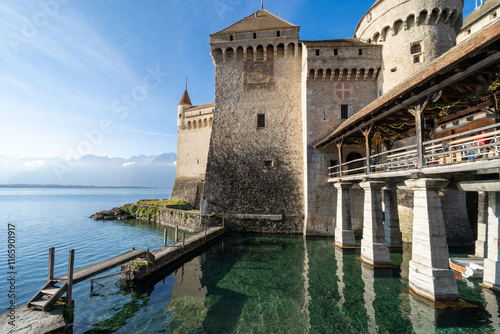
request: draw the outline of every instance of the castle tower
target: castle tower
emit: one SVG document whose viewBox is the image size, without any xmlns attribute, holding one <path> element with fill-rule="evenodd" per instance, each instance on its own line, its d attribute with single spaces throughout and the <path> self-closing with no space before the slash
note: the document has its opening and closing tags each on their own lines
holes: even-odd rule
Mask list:
<svg viewBox="0 0 500 334">
<path fill-rule="evenodd" d="M 192 105 L 186 86 L 186 89 L 178 105 L 178 128 L 180 129 L 184 129 L 185 127 L 185 110 L 186 110 L 192 107 Z"/>
<path fill-rule="evenodd" d="M 383 59 L 382 71 L 378 79 L 378 95 L 385 93 L 404 79 L 413 74 L 447 51 L 456 44 L 456 37 L 462 24 L 463 0 L 377 0 L 370 10 L 364 15 L 357 27 L 355 35 L 358 39 L 371 43 L 383 45 L 382 55 Z"/>
<path fill-rule="evenodd" d="M 177 160 L 176 177 L 172 194 L 172 198 L 180 199 L 190 203 L 194 208 L 199 208 L 206 168 L 208 152 L 212 127 L 214 108 L 214 103 L 197 106 L 193 106 L 186 88 L 178 105 L 178 127 L 177 150 Z"/>
<path fill-rule="evenodd" d="M 302 232 L 304 204 L 303 197 L 303 160 L 301 98 L 301 49 L 299 41 L 299 26 L 291 24 L 262 9 L 225 29 L 211 36 L 211 52 L 215 67 L 215 111 L 203 199 L 207 202 L 206 212 L 224 214 L 226 224 L 236 228 L 244 224 L 246 230 L 278 232 Z"/>
</svg>

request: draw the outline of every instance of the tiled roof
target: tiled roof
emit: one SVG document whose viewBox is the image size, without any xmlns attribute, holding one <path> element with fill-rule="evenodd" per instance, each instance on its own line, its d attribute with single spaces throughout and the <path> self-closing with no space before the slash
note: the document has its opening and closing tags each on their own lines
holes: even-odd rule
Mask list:
<svg viewBox="0 0 500 334">
<path fill-rule="evenodd" d="M 484 49 L 496 41 L 500 40 L 500 20 L 495 22 L 483 30 L 474 35 L 459 45 L 453 48 L 435 60 L 425 67 L 396 86 L 379 98 L 345 121 L 330 134 L 315 145 L 315 147 L 321 147 L 326 145 L 339 136 L 346 130 L 354 128 L 362 122 L 363 120 L 382 112 L 389 105 L 397 100 L 401 96 L 424 84 L 441 73 L 445 72 L 462 61 L 467 59 L 480 49 Z"/>
<path fill-rule="evenodd" d="M 462 29 L 464 29 L 471 25 L 476 21 L 498 6 L 500 6 L 500 0 L 488 0 L 480 7 L 472 12 L 464 21 L 463 24 Z"/>
<path fill-rule="evenodd" d="M 182 97 L 180 103 L 179 101 L 179 105 L 188 105 L 192 106 L 192 104 L 188 93 L 186 89 Z"/>
<path fill-rule="evenodd" d="M 219 35 L 237 33 L 246 32 L 250 32 L 266 30 L 277 30 L 281 29 L 294 28 L 298 26 L 292 24 L 276 16 L 264 9 L 258 11 L 255 13 L 248 16 L 242 20 L 212 35 Z"/>
<path fill-rule="evenodd" d="M 208 103 L 210 104 L 205 104 L 192 107 L 187 110 L 188 111 L 192 111 L 202 109 L 211 108 L 215 107 L 215 103 Z"/>
<path fill-rule="evenodd" d="M 356 38 L 350 38 L 346 39 L 323 40 L 313 41 L 300 41 L 307 46 L 316 47 L 332 47 L 336 46 L 349 47 L 381 47 L 381 45 L 367 43 L 360 40 Z"/>
</svg>

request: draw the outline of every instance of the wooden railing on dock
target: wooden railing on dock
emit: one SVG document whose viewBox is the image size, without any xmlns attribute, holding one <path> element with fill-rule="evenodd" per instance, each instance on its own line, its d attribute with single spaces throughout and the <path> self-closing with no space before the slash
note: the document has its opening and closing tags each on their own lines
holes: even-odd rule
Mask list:
<svg viewBox="0 0 500 334">
<path fill-rule="evenodd" d="M 73 272 L 74 260 L 74 250 L 70 250 L 68 265 L 68 274 L 54 278 L 54 266 L 55 248 L 49 248 L 49 258 L 48 281 L 35 295 L 27 304 L 28 307 L 41 309 L 48 312 L 51 308 L 62 296 L 66 292 L 66 304 L 71 307 L 72 299 L 72 286 L 87 279 L 100 274 L 123 264 L 137 258 L 145 258 L 149 264 L 149 260 L 154 260 L 154 255 L 147 250 L 137 250 L 133 249 L 127 252 Z"/>
</svg>

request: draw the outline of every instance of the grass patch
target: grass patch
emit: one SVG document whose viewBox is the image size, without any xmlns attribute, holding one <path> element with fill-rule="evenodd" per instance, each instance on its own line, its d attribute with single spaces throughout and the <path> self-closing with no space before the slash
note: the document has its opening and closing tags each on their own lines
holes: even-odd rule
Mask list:
<svg viewBox="0 0 500 334">
<path fill-rule="evenodd" d="M 139 200 L 136 204 L 143 205 L 149 205 L 153 206 L 164 207 L 180 210 L 193 210 L 192 206 L 188 203 L 182 200 L 176 199 L 165 199 L 161 200 L 155 199 L 151 199 L 147 200 Z"/>
</svg>

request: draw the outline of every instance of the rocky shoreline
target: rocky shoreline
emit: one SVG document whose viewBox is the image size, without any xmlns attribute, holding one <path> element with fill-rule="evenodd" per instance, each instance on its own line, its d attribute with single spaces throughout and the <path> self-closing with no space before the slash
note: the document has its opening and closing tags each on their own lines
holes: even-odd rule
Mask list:
<svg viewBox="0 0 500 334">
<path fill-rule="evenodd" d="M 103 210 L 96 213 L 89 217 L 96 221 L 109 220 L 120 220 L 135 219 L 136 217 L 131 215 L 122 208 L 120 207 L 116 207 L 110 210 Z"/>
</svg>

